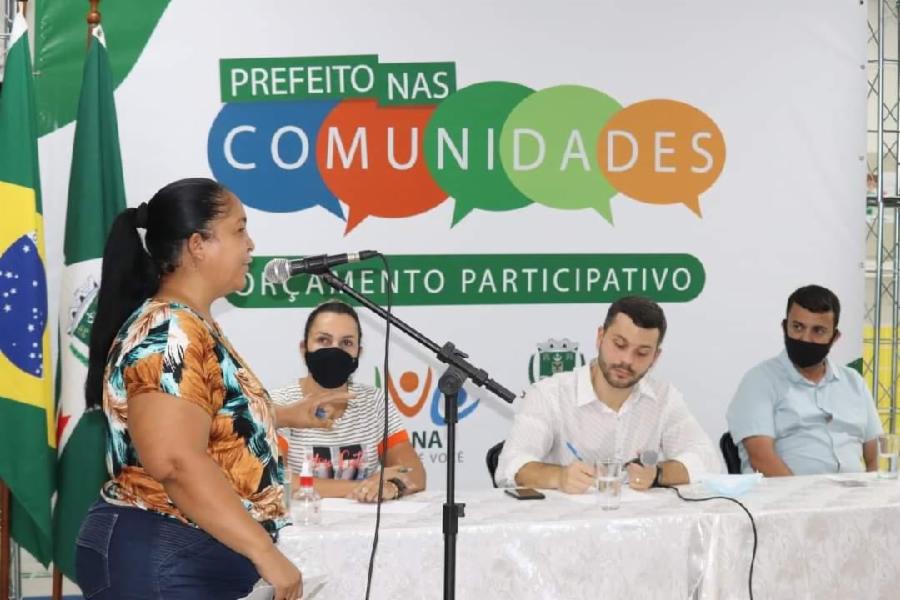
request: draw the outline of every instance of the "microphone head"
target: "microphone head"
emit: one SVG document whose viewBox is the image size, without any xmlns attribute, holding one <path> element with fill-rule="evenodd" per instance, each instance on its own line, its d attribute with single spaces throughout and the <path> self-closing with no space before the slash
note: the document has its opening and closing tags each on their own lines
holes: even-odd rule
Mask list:
<svg viewBox="0 0 900 600">
<path fill-rule="evenodd" d="M 276 258 L 268 262 L 264 268 L 263 277 L 265 281 L 275 284 L 284 284 L 290 277 L 290 268 L 289 261 L 284 258 Z"/>
</svg>

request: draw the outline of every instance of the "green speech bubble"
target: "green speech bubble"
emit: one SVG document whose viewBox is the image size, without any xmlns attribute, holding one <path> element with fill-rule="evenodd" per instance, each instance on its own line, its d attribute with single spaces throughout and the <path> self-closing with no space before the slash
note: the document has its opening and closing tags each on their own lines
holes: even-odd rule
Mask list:
<svg viewBox="0 0 900 600">
<path fill-rule="evenodd" d="M 428 123 L 424 140 L 426 163 L 435 182 L 449 195 L 456 198 L 452 226 L 459 222 L 474 209 L 505 211 L 521 208 L 531 204 L 531 200 L 518 191 L 504 171 L 499 152 L 501 129 L 511 110 L 523 100 L 533 93 L 532 89 L 519 84 L 507 82 L 484 82 L 468 86 L 451 95 L 438 106 Z"/>
<path fill-rule="evenodd" d="M 535 202 L 554 208 L 567 209 L 591 208 L 612 223 L 610 200 L 617 192 L 604 178 L 597 165 L 597 140 L 606 121 L 622 108 L 618 102 L 601 92 L 587 87 L 575 85 L 561 85 L 539 91 L 524 99 L 510 114 L 501 132 L 500 153 L 504 168 L 513 184 L 526 196 Z"/>
</svg>

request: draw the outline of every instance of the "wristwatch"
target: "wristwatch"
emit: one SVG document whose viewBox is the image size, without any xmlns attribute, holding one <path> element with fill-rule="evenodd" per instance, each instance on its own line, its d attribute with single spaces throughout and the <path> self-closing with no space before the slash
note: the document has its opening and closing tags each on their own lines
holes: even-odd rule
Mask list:
<svg viewBox="0 0 900 600">
<path fill-rule="evenodd" d="M 656 466 L 656 474 L 653 481 L 651 487 L 662 487 L 661 477 L 662 475 L 662 467 L 660 462 Z"/>
<path fill-rule="evenodd" d="M 406 493 L 407 487 L 400 478 L 391 478 L 387 481 L 393 484 L 397 487 L 398 493 L 397 498 L 401 497 Z"/>
</svg>

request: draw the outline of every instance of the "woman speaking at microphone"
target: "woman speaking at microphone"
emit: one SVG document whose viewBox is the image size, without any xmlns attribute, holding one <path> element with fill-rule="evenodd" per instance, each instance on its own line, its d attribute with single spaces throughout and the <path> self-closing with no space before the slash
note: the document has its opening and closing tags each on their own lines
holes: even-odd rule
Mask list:
<svg viewBox="0 0 900 600">
<path fill-rule="evenodd" d="M 162 598 L 169 600 L 225 600 L 245 597 L 261 576 L 275 588 L 275 600 L 295 600 L 302 595 L 302 574 L 275 546 L 279 529 L 290 522 L 285 507 L 275 427 L 328 427 L 330 410 L 346 405 L 348 394 L 338 391 L 324 392 L 290 405 L 275 407 L 256 376 L 228 340 L 211 314 L 212 302 L 243 287 L 254 244 L 248 234 L 244 209 L 237 197 L 210 179 L 184 179 L 165 186 L 148 203 L 120 212 L 112 226 L 104 252 L 98 308 L 92 330 L 86 392 L 88 407 L 102 407 L 108 420 L 107 461 L 110 478 L 82 524 L 76 547 L 77 582 L 87 600 Z M 315 417 L 318 408 L 325 409 L 322 420 Z"/>
</svg>

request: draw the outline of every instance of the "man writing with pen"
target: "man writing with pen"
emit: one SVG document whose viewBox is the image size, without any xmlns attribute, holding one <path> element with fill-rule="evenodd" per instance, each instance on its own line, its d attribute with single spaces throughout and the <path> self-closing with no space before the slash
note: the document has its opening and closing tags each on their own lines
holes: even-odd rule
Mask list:
<svg viewBox="0 0 900 600">
<path fill-rule="evenodd" d="M 559 373 L 532 386 L 518 404 L 518 411 L 500 457 L 496 476 L 499 485 L 554 489 L 573 494 L 583 493 L 593 486 L 596 475 L 594 464 L 597 460 L 613 458 L 628 462 L 627 473 L 630 487 L 637 490 L 688 483 L 702 473 L 721 472 L 721 462 L 717 451 L 687 407 L 680 392 L 670 385 L 645 376 L 660 356 L 661 344 L 666 332 L 666 320 L 661 307 L 649 299 L 633 296 L 620 299 L 611 305 L 597 335 L 597 359 L 571 372 Z"/>
</svg>

